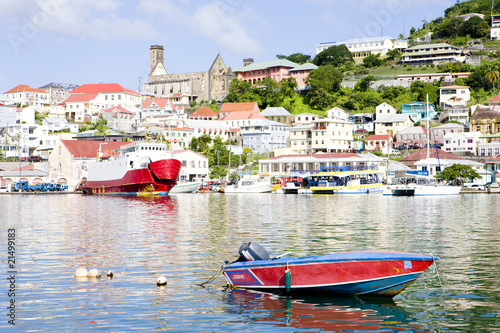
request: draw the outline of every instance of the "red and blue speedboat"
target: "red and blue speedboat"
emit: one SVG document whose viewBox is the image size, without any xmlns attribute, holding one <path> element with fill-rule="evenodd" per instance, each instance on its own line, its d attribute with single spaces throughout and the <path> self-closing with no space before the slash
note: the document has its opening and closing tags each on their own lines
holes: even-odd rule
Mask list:
<svg viewBox="0 0 500 333">
<path fill-rule="evenodd" d="M 428 255 L 423 255 L 411 253 L 384 251 L 355 251 L 305 257 L 290 257 L 286 254 L 271 259 L 266 250 L 257 243 L 251 242 L 241 246 L 238 259 L 224 267 L 223 272 L 230 287 L 272 292 L 281 294 L 298 293 L 313 293 L 394 297 L 407 287 L 425 271 L 438 258 Z"/>
</svg>

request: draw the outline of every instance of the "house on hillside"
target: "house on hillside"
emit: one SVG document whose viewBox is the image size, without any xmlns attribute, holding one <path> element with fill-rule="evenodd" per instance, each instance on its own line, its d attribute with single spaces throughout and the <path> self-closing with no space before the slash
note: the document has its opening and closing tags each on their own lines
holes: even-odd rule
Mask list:
<svg viewBox="0 0 500 333">
<path fill-rule="evenodd" d="M 462 106 L 467 105 L 470 100 L 470 88 L 467 86 L 450 85 L 452 86 L 443 86 L 439 88 L 440 97 L 439 102 L 440 107 L 444 108 L 447 106 L 453 107 L 458 105 Z"/>
<path fill-rule="evenodd" d="M 260 114 L 260 110 L 258 106 L 257 102 L 243 102 L 241 103 L 224 103 L 221 108 L 219 112 L 219 117 L 222 118 L 233 112 L 251 112 L 256 114 Z"/>
<path fill-rule="evenodd" d="M 298 126 L 303 125 L 310 124 L 316 120 L 324 119 L 325 117 L 310 113 L 300 113 L 302 114 L 293 115 L 294 119 L 293 123 Z"/>
<path fill-rule="evenodd" d="M 456 47 L 446 43 L 437 43 L 435 44 L 423 44 L 414 46 L 405 50 L 405 51 L 402 55 L 401 60 L 403 64 L 414 65 L 423 65 L 432 64 L 437 65 L 441 63 L 454 62 L 465 62 L 466 56 L 461 50 Z"/>
<path fill-rule="evenodd" d="M 335 107 L 331 109 L 326 111 L 327 119 L 335 119 L 344 121 L 348 121 L 349 115 L 350 114 L 346 111 L 338 107 Z"/>
<path fill-rule="evenodd" d="M 241 126 L 242 146 L 244 148 L 250 148 L 254 152 L 263 154 L 264 153 L 272 152 L 275 148 L 284 148 L 287 144 L 287 133 L 286 129 L 290 126 L 265 119 L 264 120 L 248 125 Z"/>
<path fill-rule="evenodd" d="M 430 103 L 423 102 L 419 102 L 415 102 L 407 103 L 402 104 L 402 114 L 410 115 L 413 122 L 418 122 L 421 120 L 427 120 L 427 111 L 429 115 L 429 121 L 436 117 L 437 113 L 434 104 Z"/>
<path fill-rule="evenodd" d="M 307 154 L 312 152 L 312 124 L 304 124 L 306 125 L 301 125 L 290 127 L 286 129 L 287 133 L 287 147 L 290 148 L 290 153 L 297 154 Z"/>
<path fill-rule="evenodd" d="M 409 127 L 413 126 L 412 116 L 411 118 L 408 114 L 390 114 L 388 115 L 377 115 L 375 122 L 374 120 L 375 131 L 375 135 L 383 135 L 387 134 L 392 137 L 401 131 Z"/>
<path fill-rule="evenodd" d="M 477 155 L 477 146 L 479 142 L 481 134 L 478 132 L 455 132 L 453 133 L 449 133 L 444 136 L 443 145 L 442 149 L 447 152 L 456 153 L 467 153 L 471 155 Z"/>
<path fill-rule="evenodd" d="M 477 131 L 483 134 L 495 134 L 500 133 L 500 105 L 496 105 L 488 106 L 479 105 L 474 107 L 471 107 L 470 128 L 471 131 Z"/>
<path fill-rule="evenodd" d="M 165 125 L 169 124 L 172 126 L 176 126 L 184 119 L 186 119 L 186 116 L 184 108 L 182 105 L 177 105 L 169 98 L 146 98 L 142 104 L 140 113 L 139 122 L 144 125 L 148 124 Z"/>
<path fill-rule="evenodd" d="M 388 134 L 382 134 L 380 135 L 371 135 L 365 138 L 365 149 L 369 151 L 379 151 L 386 147 L 389 147 L 392 141 L 392 140 Z"/>
<path fill-rule="evenodd" d="M 48 93 L 42 89 L 34 88 L 24 84 L 20 84 L 4 93 L 5 99 L 5 104 L 18 104 L 22 106 L 31 106 L 35 108 L 50 104 L 50 97 Z"/>
<path fill-rule="evenodd" d="M 287 110 L 282 107 L 268 107 L 259 114 L 264 117 L 268 120 L 282 123 L 289 126 L 292 126 L 293 122 L 293 117 Z"/>
<path fill-rule="evenodd" d="M 311 142 L 312 150 L 316 152 L 343 152 L 352 150 L 353 134 L 353 124 L 350 122 L 335 118 L 325 118 L 313 122 Z"/>
<path fill-rule="evenodd" d="M 121 131 L 131 133 L 136 125 L 136 114 L 120 106 L 116 106 L 99 112 L 99 116 L 101 116 L 107 120 L 107 126 L 112 130 L 121 132 Z"/>
<path fill-rule="evenodd" d="M 372 54 L 379 54 L 384 57 L 388 51 L 396 49 L 403 52 L 408 46 L 408 42 L 404 40 L 400 40 L 387 36 L 382 36 L 378 37 L 374 37 L 351 39 L 339 42 L 333 42 L 321 43 L 316 46 L 316 55 L 332 46 L 345 45 L 352 54 L 354 58 L 363 58 Z"/>
</svg>

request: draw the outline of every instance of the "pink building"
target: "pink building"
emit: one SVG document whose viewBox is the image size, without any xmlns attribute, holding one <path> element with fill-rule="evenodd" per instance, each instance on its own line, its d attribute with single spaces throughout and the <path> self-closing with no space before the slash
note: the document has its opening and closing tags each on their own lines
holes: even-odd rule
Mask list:
<svg viewBox="0 0 500 333">
<path fill-rule="evenodd" d="M 277 82 L 292 77 L 296 79 L 299 88 L 306 86 L 305 80 L 309 74 L 311 70 L 319 68 L 316 65 L 308 63 L 302 65 L 283 59 L 259 63 L 254 63 L 252 59 L 245 59 L 243 67 L 235 68 L 233 71 L 238 79 L 246 81 L 251 83 L 257 85 L 265 78 L 271 78 Z"/>
</svg>

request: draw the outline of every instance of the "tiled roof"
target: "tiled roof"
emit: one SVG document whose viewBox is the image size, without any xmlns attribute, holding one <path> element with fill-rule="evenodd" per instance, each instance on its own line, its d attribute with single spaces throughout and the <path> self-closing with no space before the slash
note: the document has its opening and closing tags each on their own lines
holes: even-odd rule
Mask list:
<svg viewBox="0 0 500 333">
<path fill-rule="evenodd" d="M 218 116 L 219 112 L 215 111 L 208 107 L 201 107 L 191 114 L 190 117 L 199 116 Z"/>
<path fill-rule="evenodd" d="M 387 140 L 389 139 L 389 135 L 387 134 L 383 134 L 385 135 L 371 135 L 365 138 L 365 141 L 378 140 Z"/>
<path fill-rule="evenodd" d="M 474 119 L 495 118 L 500 117 L 500 106 L 494 105 L 496 106 L 481 106 L 481 105 L 476 108 L 474 114 L 470 117 Z"/>
<path fill-rule="evenodd" d="M 266 118 L 259 114 L 257 114 L 251 111 L 242 111 L 238 112 L 232 112 L 228 114 L 219 120 L 224 121 L 233 120 L 262 119 L 266 119 Z"/>
<path fill-rule="evenodd" d="M 222 113 L 226 112 L 245 111 L 250 111 L 255 109 L 253 108 L 258 108 L 258 107 L 256 102 L 243 102 L 241 103 L 224 103 L 221 108 L 220 112 Z"/>
<path fill-rule="evenodd" d="M 125 145 L 130 145 L 130 142 L 106 141 L 77 140 L 60 140 L 66 148 L 74 158 L 96 158 L 100 143 L 106 143 L 101 146 L 102 151 L 111 151 L 119 149 Z"/>
<path fill-rule="evenodd" d="M 429 148 L 429 158 L 438 158 L 442 160 L 464 160 L 464 159 L 453 154 L 442 150 L 438 148 Z M 423 148 L 409 155 L 401 160 L 402 163 L 408 164 L 412 164 L 416 162 L 427 158 L 427 148 Z M 436 153 L 436 149 L 437 151 L 439 153 Z"/>
<path fill-rule="evenodd" d="M 141 95 L 135 91 L 124 88 L 120 84 L 116 83 L 108 83 L 106 84 L 84 84 L 68 93 L 71 94 L 78 94 L 101 93 L 127 93 L 137 95 Z"/>
<path fill-rule="evenodd" d="M 11 93 L 30 92 L 43 93 L 47 94 L 47 92 L 41 89 L 35 88 L 31 88 L 30 86 L 21 84 L 13 88 L 6 92 L 4 93 L 7 94 Z"/>
<path fill-rule="evenodd" d="M 65 103 L 75 103 L 88 102 L 95 99 L 99 94 L 97 93 L 89 94 L 91 93 L 87 94 L 80 94 L 70 95 L 67 99 L 62 102 Z"/>
<path fill-rule="evenodd" d="M 116 111 L 118 112 L 130 114 L 134 114 L 133 112 L 126 109 L 120 106 L 116 106 L 103 110 L 103 112 L 112 112 Z"/>
<path fill-rule="evenodd" d="M 246 66 L 234 68 L 233 72 L 243 72 L 247 71 L 260 70 L 275 67 L 283 67 L 294 68 L 300 65 L 286 59 L 278 59 L 280 60 L 275 60 L 266 62 L 254 63 Z"/>
<path fill-rule="evenodd" d="M 153 103 L 157 105 L 158 107 L 163 108 L 169 107 L 170 108 L 175 108 L 175 106 L 171 100 L 167 98 L 156 98 L 150 99 L 152 98 L 147 98 L 143 103 L 142 108 L 145 109 L 151 107 L 151 106 Z"/>
<path fill-rule="evenodd" d="M 318 69 L 318 66 L 311 63 L 306 63 L 301 65 L 300 65 L 290 70 L 290 72 L 297 71 L 304 71 Z"/>
</svg>

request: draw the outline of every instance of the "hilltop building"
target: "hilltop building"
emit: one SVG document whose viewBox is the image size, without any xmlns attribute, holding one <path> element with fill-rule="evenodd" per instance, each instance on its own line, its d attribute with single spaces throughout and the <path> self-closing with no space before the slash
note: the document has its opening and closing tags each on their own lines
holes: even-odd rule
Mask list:
<svg viewBox="0 0 500 333">
<path fill-rule="evenodd" d="M 408 47 L 407 41 L 397 39 L 387 36 L 381 36 L 377 37 L 351 39 L 340 42 L 333 42 L 321 43 L 316 46 L 316 55 L 332 46 L 345 45 L 352 54 L 354 58 L 363 58 L 372 54 L 379 54 L 384 57 L 388 51 L 395 49 L 402 51 Z"/>
<path fill-rule="evenodd" d="M 5 99 L 5 103 L 10 104 L 18 104 L 22 106 L 28 105 L 36 108 L 45 105 L 49 104 L 49 94 L 44 90 L 37 88 L 33 88 L 27 85 L 21 84 L 17 86 L 4 93 Z"/>
<path fill-rule="evenodd" d="M 220 54 L 218 54 L 208 70 L 188 73 L 168 74 L 164 62 L 164 47 L 160 45 L 152 45 L 150 48 L 150 73 L 148 79 L 148 83 L 143 84 L 144 93 L 156 97 L 161 97 L 173 99 L 177 98 L 179 103 L 188 108 L 191 101 L 210 101 L 212 100 L 221 101 L 227 97 L 229 92 L 229 85 L 234 76 L 233 72 L 230 67 L 226 66 Z"/>
<path fill-rule="evenodd" d="M 442 62 L 464 62 L 466 57 L 464 53 L 456 47 L 446 43 L 438 43 L 434 44 L 426 44 L 414 46 L 405 50 L 405 51 L 402 55 L 401 60 L 403 64 L 416 65 L 438 64 Z"/>
</svg>

